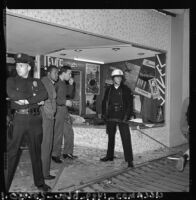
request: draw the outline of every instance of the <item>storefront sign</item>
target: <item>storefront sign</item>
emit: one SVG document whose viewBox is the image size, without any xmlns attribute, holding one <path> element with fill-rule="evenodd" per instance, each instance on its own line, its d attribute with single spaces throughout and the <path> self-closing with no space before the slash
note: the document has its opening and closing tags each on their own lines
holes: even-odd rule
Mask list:
<svg viewBox="0 0 196 200">
<path fill-rule="evenodd" d="M 63 63 L 64 59 L 55 57 L 45 56 L 44 57 L 44 66 L 56 65 L 54 66 L 58 67 L 62 67 L 63 65 Z"/>
<path fill-rule="evenodd" d="M 142 89 L 138 87 L 135 88 L 135 92 L 137 92 L 137 93 L 142 95 L 148 98 L 151 98 L 151 93 L 148 92 L 143 89 Z"/>
<path fill-rule="evenodd" d="M 155 65 L 155 62 L 145 59 L 144 59 L 142 63 L 142 64 L 137 81 L 135 89 L 135 92 L 148 98 L 151 98 L 152 96 L 151 89 L 149 83 L 152 83 L 148 81 L 156 76 L 155 75 L 155 66 L 152 65 Z"/>
<path fill-rule="evenodd" d="M 144 59 L 143 61 L 143 65 L 145 65 L 149 67 L 155 68 L 155 62 L 150 60 Z"/>
<path fill-rule="evenodd" d="M 165 82 L 165 69 L 166 65 L 165 63 L 166 59 L 165 58 L 165 54 L 158 54 L 160 55 L 156 55 L 156 68 L 155 66 L 156 78 L 157 83 L 160 93 L 160 94 L 158 98 L 159 101 L 161 106 L 165 104 L 165 87 L 166 89 Z"/>
<path fill-rule="evenodd" d="M 151 92 L 153 99 L 156 99 L 160 97 L 160 94 L 158 86 L 156 79 L 157 78 L 153 78 L 149 80 L 148 81 L 150 86 Z"/>
<path fill-rule="evenodd" d="M 78 68 L 77 63 L 66 60 L 66 59 L 54 57 L 46 56 L 44 56 L 44 66 L 56 65 L 54 66 L 59 67 L 61 67 L 65 65 L 68 65 L 72 67 L 70 68 L 77 68 L 77 66 Z"/>
<path fill-rule="evenodd" d="M 124 71 L 125 85 L 126 85 L 133 91 L 135 90 L 135 86 L 138 78 L 141 67 L 137 65 L 127 62 L 125 62 L 126 68 Z"/>
</svg>

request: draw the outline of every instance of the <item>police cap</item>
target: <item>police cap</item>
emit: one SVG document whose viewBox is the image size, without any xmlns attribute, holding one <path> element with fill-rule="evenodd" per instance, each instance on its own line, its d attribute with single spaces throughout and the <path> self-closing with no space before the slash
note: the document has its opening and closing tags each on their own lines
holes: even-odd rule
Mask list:
<svg viewBox="0 0 196 200">
<path fill-rule="evenodd" d="M 18 63 L 23 63 L 32 64 L 33 62 L 33 58 L 26 54 L 20 53 L 19 53 L 15 55 L 15 62 Z"/>
</svg>

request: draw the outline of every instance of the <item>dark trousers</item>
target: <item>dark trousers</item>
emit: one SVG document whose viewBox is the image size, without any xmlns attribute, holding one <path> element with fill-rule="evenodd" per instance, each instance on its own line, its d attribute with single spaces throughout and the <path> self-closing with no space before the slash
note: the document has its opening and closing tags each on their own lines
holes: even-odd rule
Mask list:
<svg viewBox="0 0 196 200">
<path fill-rule="evenodd" d="M 61 155 L 61 149 L 63 137 L 64 127 L 64 125 L 66 117 L 66 112 L 68 112 L 66 107 L 64 106 L 57 106 L 57 110 L 55 118 L 54 133 L 54 138 L 53 145 L 52 156 L 60 157 Z"/>
<path fill-rule="evenodd" d="M 64 145 L 63 154 L 73 154 L 74 144 L 74 132 L 72 126 L 72 124 L 71 124 L 66 121 L 64 123 L 64 132 L 63 130 L 64 136 Z"/>
<path fill-rule="evenodd" d="M 46 177 L 50 175 L 50 174 L 51 156 L 53 143 L 54 123 L 54 119 L 51 119 L 47 118 L 47 117 L 44 111 L 42 113 L 43 123 L 42 121 L 43 131 L 43 138 L 41 146 L 41 150 L 42 166 L 43 173 L 44 177 Z"/>
<path fill-rule="evenodd" d="M 132 161 L 133 161 L 133 154 L 132 149 L 131 138 L 129 126 L 127 123 L 117 122 L 113 121 L 109 121 L 106 123 L 106 127 L 108 135 L 108 142 L 107 157 L 112 158 L 113 158 L 114 154 L 115 141 L 115 137 L 117 125 L 119 126 L 120 133 L 122 142 L 122 144 L 124 152 L 125 161 L 129 162 Z"/>
<path fill-rule="evenodd" d="M 35 186 L 40 186 L 44 184 L 44 180 L 42 170 L 41 152 L 42 134 L 42 120 L 41 115 L 35 116 L 34 116 L 27 114 L 19 114 L 15 113 L 14 118 L 13 134 L 12 138 L 7 140 L 7 168 L 5 174 L 6 172 L 6 190 L 9 191 L 14 175 L 18 162 L 18 157 L 20 154 L 20 146 L 23 138 L 26 133 L 27 138 L 27 142 L 29 149 L 30 156 L 32 164 L 32 168 Z"/>
</svg>

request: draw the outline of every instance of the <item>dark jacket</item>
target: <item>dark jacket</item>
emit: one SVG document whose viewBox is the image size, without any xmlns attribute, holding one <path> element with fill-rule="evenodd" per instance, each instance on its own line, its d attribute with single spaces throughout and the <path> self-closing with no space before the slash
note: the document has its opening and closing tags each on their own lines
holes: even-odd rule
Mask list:
<svg viewBox="0 0 196 200">
<path fill-rule="evenodd" d="M 41 79 L 41 80 L 47 91 L 48 95 L 48 100 L 47 98 L 44 102 L 44 104 L 45 105 L 41 106 L 41 111 L 42 109 L 43 114 L 45 114 L 46 118 L 53 119 L 54 119 L 54 116 L 56 112 L 56 92 L 55 87 L 51 80 L 46 76 Z"/>
<path fill-rule="evenodd" d="M 131 116 L 135 115 L 134 114 L 133 109 L 133 95 L 131 91 L 127 86 L 122 83 L 121 82 L 120 88 L 122 89 L 122 93 L 123 111 L 122 120 L 125 121 L 129 120 Z M 110 85 L 112 86 L 107 87 L 105 91 L 104 97 L 102 103 L 102 116 L 105 120 L 109 120 L 108 115 L 108 109 L 110 97 L 110 92 L 113 86 L 115 85 Z"/>
<path fill-rule="evenodd" d="M 70 95 L 72 92 L 74 88 L 74 86 L 72 85 L 66 85 L 65 81 L 63 81 L 59 78 L 58 82 L 56 84 L 56 90 L 57 98 L 56 100 L 57 106 L 66 106 L 67 95 Z"/>
<path fill-rule="evenodd" d="M 38 104 L 40 102 L 46 99 L 47 99 L 48 95 L 46 90 L 40 79 L 32 78 L 31 77 L 27 78 L 23 78 L 19 76 L 15 76 L 17 77 L 9 77 L 7 80 L 7 94 L 8 96 L 11 100 L 11 108 L 13 109 L 17 109 L 34 108 L 39 107 Z M 25 99 L 28 100 L 29 104 L 25 105 L 19 105 L 14 102 L 14 101 L 23 100 Z"/>
</svg>

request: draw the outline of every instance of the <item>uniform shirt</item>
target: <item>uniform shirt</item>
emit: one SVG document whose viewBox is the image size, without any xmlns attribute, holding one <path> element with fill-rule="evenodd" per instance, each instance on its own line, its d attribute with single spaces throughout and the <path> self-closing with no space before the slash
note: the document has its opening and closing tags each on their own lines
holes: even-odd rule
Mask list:
<svg viewBox="0 0 196 200">
<path fill-rule="evenodd" d="M 68 88 L 65 82 L 66 81 L 63 81 L 59 78 L 58 82 L 55 84 L 56 88 L 57 100 L 56 98 L 57 106 L 66 106 L 66 100 L 67 100 L 66 96 L 72 92 L 73 88 L 73 86 L 69 85 L 69 90 Z"/>
<path fill-rule="evenodd" d="M 7 80 L 7 94 L 8 96 L 11 100 L 11 108 L 14 109 L 36 108 L 39 107 L 38 104 L 40 102 L 48 98 L 47 92 L 44 86 L 40 80 L 38 79 L 27 77 L 29 78 L 25 78 L 18 76 L 15 77 L 9 77 Z M 28 100 L 29 104 L 25 105 L 20 105 L 14 102 L 14 101 L 23 100 L 25 99 Z"/>
<path fill-rule="evenodd" d="M 122 98 L 122 91 L 121 87 L 115 88 L 114 85 L 113 85 L 110 92 L 109 97 L 110 101 L 109 99 L 109 118 L 114 119 L 121 119 L 123 115 L 123 113 L 124 112 L 120 111 L 115 112 L 113 107 L 112 106 L 112 105 L 117 104 L 122 106 L 123 105 Z"/>
<path fill-rule="evenodd" d="M 122 105 L 122 91 L 120 87 L 116 88 L 113 86 L 111 90 L 109 100 L 110 98 L 109 105 L 112 105 L 117 104 Z"/>
</svg>

